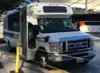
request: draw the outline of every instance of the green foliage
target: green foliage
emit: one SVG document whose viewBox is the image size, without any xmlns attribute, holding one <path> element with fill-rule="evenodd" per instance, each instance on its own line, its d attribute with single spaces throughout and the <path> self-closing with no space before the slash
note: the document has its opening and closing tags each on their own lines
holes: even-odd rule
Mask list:
<svg viewBox="0 0 100 73">
<path fill-rule="evenodd" d="M 12 9 L 18 6 L 19 4 L 27 2 L 24 0 L 0 0 L 0 13 L 4 12 L 6 10 Z"/>
</svg>

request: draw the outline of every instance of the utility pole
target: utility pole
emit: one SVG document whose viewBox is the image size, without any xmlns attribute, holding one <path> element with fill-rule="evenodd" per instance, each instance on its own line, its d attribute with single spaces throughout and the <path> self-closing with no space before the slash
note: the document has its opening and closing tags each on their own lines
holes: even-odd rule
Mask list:
<svg viewBox="0 0 100 73">
<path fill-rule="evenodd" d="M 85 0 L 85 13 L 87 13 L 88 5 L 88 0 Z"/>
</svg>

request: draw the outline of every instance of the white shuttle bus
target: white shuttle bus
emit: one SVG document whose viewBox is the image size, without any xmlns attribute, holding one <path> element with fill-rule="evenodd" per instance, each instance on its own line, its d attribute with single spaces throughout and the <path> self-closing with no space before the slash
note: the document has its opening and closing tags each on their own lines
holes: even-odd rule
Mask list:
<svg viewBox="0 0 100 73">
<path fill-rule="evenodd" d="M 77 30 L 77 28 L 73 26 L 70 16 L 73 14 L 72 8 L 67 5 L 63 3 L 45 3 L 39 2 L 41 3 L 33 3 L 17 9 L 13 11 L 8 12 L 7 16 L 5 17 L 5 21 L 4 38 L 10 47 L 16 47 L 16 45 L 19 33 L 21 33 L 21 34 L 22 52 L 21 57 L 22 57 L 27 60 L 34 60 L 34 59 L 40 62 L 43 67 L 44 65 L 44 67 L 49 63 L 62 63 L 66 64 L 68 62 L 82 63 L 86 64 L 95 57 L 95 52 L 92 38 L 89 34 L 83 33 Z M 79 57 L 79 58 L 71 58 L 73 57 Z M 84 58 L 82 59 L 78 59 L 80 58 Z M 73 56 L 72 57 L 68 57 L 71 56 Z M 67 56 L 68 54 L 69 56 Z"/>
<path fill-rule="evenodd" d="M 80 29 L 82 32 L 91 33 L 100 33 L 100 21 L 80 21 L 80 25 L 81 23 L 80 28 Z"/>
</svg>

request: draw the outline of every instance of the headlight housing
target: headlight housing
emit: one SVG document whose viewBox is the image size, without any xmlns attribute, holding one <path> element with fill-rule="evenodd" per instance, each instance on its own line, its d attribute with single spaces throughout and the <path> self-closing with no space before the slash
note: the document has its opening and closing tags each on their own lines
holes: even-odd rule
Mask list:
<svg viewBox="0 0 100 73">
<path fill-rule="evenodd" d="M 94 48 L 94 43 L 92 37 L 90 40 L 90 48 Z"/>
<path fill-rule="evenodd" d="M 61 43 L 49 43 L 50 48 L 51 52 L 61 52 Z"/>
</svg>

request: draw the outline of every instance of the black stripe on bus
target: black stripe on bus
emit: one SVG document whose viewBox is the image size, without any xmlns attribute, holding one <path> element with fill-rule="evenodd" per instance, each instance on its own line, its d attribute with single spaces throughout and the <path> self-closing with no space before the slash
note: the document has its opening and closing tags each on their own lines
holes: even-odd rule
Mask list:
<svg viewBox="0 0 100 73">
<path fill-rule="evenodd" d="M 85 22 L 86 25 L 100 25 L 100 22 Z"/>
<path fill-rule="evenodd" d="M 14 38 L 14 33 L 4 31 L 3 35 L 4 34 L 6 36 L 8 36 Z"/>
</svg>

